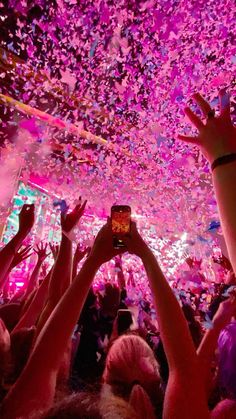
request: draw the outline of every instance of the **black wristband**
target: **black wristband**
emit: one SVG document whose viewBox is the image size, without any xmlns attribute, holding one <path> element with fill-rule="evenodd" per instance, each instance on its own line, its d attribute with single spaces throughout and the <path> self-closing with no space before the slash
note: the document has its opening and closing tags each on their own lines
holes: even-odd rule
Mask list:
<svg viewBox="0 0 236 419">
<path fill-rule="evenodd" d="M 211 164 L 211 169 L 212 171 L 218 166 L 230 163 L 234 161 L 236 161 L 236 153 L 233 153 L 220 157 L 213 161 L 212 166 Z"/>
</svg>

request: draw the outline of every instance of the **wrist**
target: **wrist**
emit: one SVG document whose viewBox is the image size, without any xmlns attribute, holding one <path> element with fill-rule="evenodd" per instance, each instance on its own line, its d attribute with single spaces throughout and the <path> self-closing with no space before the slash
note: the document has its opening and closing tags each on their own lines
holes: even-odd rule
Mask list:
<svg viewBox="0 0 236 419">
<path fill-rule="evenodd" d="M 221 138 L 219 142 L 215 142 L 215 146 L 216 146 L 214 150 L 208 151 L 203 149 L 203 154 L 204 154 L 211 165 L 216 160 L 224 156 L 230 155 L 236 153 L 236 129 L 233 129 L 232 133 L 226 138 Z"/>
<path fill-rule="evenodd" d="M 211 164 L 211 170 L 213 173 L 213 170 L 220 166 L 224 166 L 234 162 L 235 164 L 236 160 L 236 152 L 233 152 L 235 153 L 225 154 L 215 159 Z"/>
<path fill-rule="evenodd" d="M 218 333 L 220 333 L 222 329 L 224 329 L 229 322 L 230 321 L 228 321 L 221 319 L 220 319 L 216 317 L 217 318 L 213 318 L 212 322 L 214 331 Z"/>
<path fill-rule="evenodd" d="M 27 235 L 25 234 L 23 234 L 23 232 L 19 230 L 16 234 L 7 245 L 8 249 L 12 249 L 11 250 L 14 254 L 15 255 L 19 249 Z"/>
<path fill-rule="evenodd" d="M 96 270 L 98 270 L 103 263 L 106 263 L 104 262 L 98 258 L 95 254 L 90 254 L 86 259 L 83 265 L 84 266 L 90 266 L 94 268 Z"/>
<path fill-rule="evenodd" d="M 140 253 L 136 255 L 138 256 L 142 259 L 143 263 L 146 262 L 147 262 L 151 259 L 154 258 L 156 259 L 153 253 L 149 247 L 145 244 L 144 248 L 143 246 L 141 252 L 138 252 Z"/>
<path fill-rule="evenodd" d="M 26 237 L 30 232 L 31 231 L 31 227 L 26 227 L 22 226 L 21 228 L 20 225 L 17 233 L 17 235 L 18 235 Z"/>
<path fill-rule="evenodd" d="M 68 238 L 69 233 L 67 234 L 66 232 L 62 231 L 62 236 L 61 241 L 64 243 L 72 243 L 72 239 L 71 241 L 69 237 Z"/>
<path fill-rule="evenodd" d="M 15 239 L 22 240 L 24 240 L 29 233 L 31 231 L 26 229 L 20 229 L 19 227 L 19 229 L 15 236 Z"/>
</svg>

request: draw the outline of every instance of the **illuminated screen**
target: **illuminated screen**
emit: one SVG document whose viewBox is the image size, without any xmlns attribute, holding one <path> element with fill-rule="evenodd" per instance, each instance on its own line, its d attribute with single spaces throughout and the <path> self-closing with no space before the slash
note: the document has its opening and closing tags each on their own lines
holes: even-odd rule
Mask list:
<svg viewBox="0 0 236 419">
<path fill-rule="evenodd" d="M 35 224 L 31 234 L 35 239 L 34 241 L 44 240 L 48 242 L 56 242 L 60 241 L 60 231 L 57 211 L 52 204 L 52 199 L 46 191 L 44 192 L 37 188 L 37 185 L 26 185 L 20 180 L 17 192 L 13 198 L 12 207 L 12 211 L 8 217 L 2 241 L 6 244 L 10 239 L 18 230 L 18 214 L 23 204 L 30 204 L 34 203 L 36 207 Z"/>
<path fill-rule="evenodd" d="M 112 232 L 116 234 L 124 234 L 129 233 L 130 229 L 130 210 L 126 210 L 126 211 L 121 210 L 119 211 L 112 211 Z"/>
</svg>

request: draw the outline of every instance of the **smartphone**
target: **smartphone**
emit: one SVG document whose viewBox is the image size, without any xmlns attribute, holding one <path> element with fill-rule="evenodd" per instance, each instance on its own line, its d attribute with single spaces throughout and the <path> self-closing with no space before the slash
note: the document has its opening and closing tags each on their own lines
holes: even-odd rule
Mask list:
<svg viewBox="0 0 236 419">
<path fill-rule="evenodd" d="M 120 335 L 126 332 L 130 327 L 133 323 L 133 320 L 132 313 L 130 310 L 126 309 L 119 309 L 117 313 L 117 327 L 118 335 Z"/>
<path fill-rule="evenodd" d="M 114 248 L 118 248 L 125 247 L 125 246 L 122 240 L 122 235 L 128 234 L 130 231 L 131 214 L 131 210 L 130 206 L 124 205 L 116 205 L 111 207 L 111 220 L 112 226 L 113 240 L 113 244 Z"/>
</svg>

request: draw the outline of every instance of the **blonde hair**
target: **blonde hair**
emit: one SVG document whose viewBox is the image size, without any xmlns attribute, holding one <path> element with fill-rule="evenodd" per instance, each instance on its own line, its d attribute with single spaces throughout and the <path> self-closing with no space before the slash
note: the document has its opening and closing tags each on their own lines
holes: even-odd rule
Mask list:
<svg viewBox="0 0 236 419">
<path fill-rule="evenodd" d="M 105 383 L 111 386 L 113 392 L 129 400 L 130 404 L 141 417 L 147 416 L 150 419 L 155 417 L 150 397 L 155 398 L 160 400 L 160 383 L 159 366 L 152 350 L 144 340 L 139 335 L 122 335 L 113 343 L 107 356 L 103 379 Z"/>
<path fill-rule="evenodd" d="M 108 353 L 104 372 L 103 376 L 104 382 L 112 385 L 115 384 L 133 384 L 137 383 L 142 385 L 145 388 L 146 381 L 160 381 L 159 366 L 152 350 L 144 340 L 139 335 L 123 335 L 116 340 L 115 340 Z"/>
</svg>

